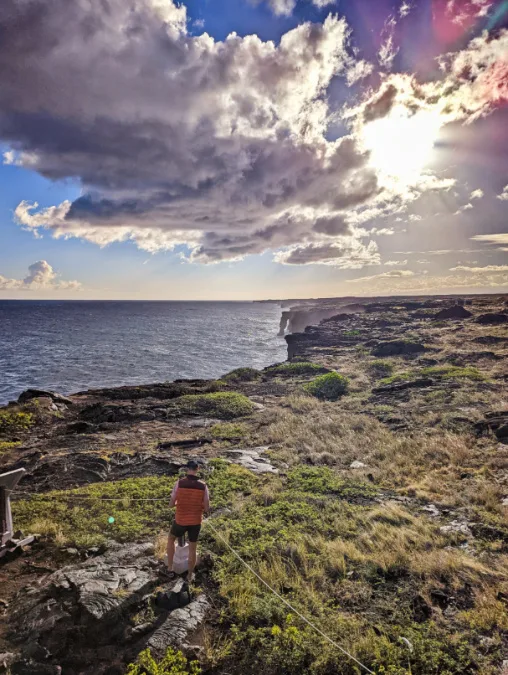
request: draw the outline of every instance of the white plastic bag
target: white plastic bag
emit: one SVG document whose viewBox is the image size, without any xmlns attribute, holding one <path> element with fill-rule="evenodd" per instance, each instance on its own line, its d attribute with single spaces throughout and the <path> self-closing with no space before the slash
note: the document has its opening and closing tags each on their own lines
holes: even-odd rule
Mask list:
<svg viewBox="0 0 508 675">
<path fill-rule="evenodd" d="M 173 563 L 173 571 L 179 575 L 189 570 L 188 569 L 189 547 L 187 542 L 184 546 L 176 545 L 174 558 Z"/>
</svg>

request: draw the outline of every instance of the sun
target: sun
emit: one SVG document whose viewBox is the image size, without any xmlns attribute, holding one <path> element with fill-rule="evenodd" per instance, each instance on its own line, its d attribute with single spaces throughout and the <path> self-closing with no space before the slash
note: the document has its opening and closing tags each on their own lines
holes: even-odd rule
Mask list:
<svg viewBox="0 0 508 675">
<path fill-rule="evenodd" d="M 419 177 L 425 166 L 431 159 L 435 142 L 442 124 L 439 115 L 436 111 L 422 110 L 412 114 L 408 109 L 402 106 L 397 106 L 386 117 L 367 123 L 362 130 L 362 139 L 364 148 L 370 152 L 370 163 L 372 167 L 386 178 L 409 184 Z"/>
</svg>

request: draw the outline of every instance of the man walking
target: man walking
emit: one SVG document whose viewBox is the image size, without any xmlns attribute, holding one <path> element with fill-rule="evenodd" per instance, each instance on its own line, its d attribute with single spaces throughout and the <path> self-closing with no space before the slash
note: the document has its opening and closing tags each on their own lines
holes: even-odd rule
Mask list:
<svg viewBox="0 0 508 675">
<path fill-rule="evenodd" d="M 167 556 L 168 570 L 170 578 L 174 578 L 173 565 L 176 539 L 188 534 L 189 544 L 188 574 L 187 581 L 191 583 L 196 563 L 197 549 L 197 543 L 201 527 L 203 513 L 209 511 L 210 507 L 209 493 L 206 484 L 197 477 L 199 465 L 196 461 L 190 460 L 186 465 L 186 476 L 176 483 L 171 495 L 170 508 L 176 507 L 176 516 L 168 537 L 167 548 Z"/>
</svg>

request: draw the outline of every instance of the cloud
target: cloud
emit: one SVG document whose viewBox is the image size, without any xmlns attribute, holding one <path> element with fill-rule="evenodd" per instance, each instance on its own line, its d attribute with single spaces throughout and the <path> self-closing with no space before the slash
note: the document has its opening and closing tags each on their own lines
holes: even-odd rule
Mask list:
<svg viewBox="0 0 508 675">
<path fill-rule="evenodd" d="M 333 243 L 324 243 L 293 247 L 288 250 L 276 254 L 275 260 L 280 263 L 288 265 L 302 265 L 317 264 L 328 265 L 344 269 L 358 269 L 370 265 L 380 265 L 380 258 L 377 245 L 372 241 L 365 245 L 353 237 L 345 237 Z"/>
<path fill-rule="evenodd" d="M 387 272 L 371 276 L 362 277 L 354 279 L 347 280 L 348 283 L 358 283 L 368 281 L 376 281 L 388 279 L 388 280 L 399 279 L 410 277 L 414 276 L 414 272 L 410 270 L 392 270 Z"/>
<path fill-rule="evenodd" d="M 449 190 L 455 180 L 420 174 L 408 185 L 383 185 L 361 137 L 363 126 L 392 112 L 395 105 L 440 115 L 440 124 L 486 114 L 504 97 L 505 32 L 489 40 L 481 36 L 463 51 L 442 61 L 443 79 L 421 84 L 408 75 L 391 75 L 354 110 L 345 111 L 350 133 L 334 141 L 328 137 L 329 124 L 343 113 L 330 107 L 329 86 L 339 77 L 347 83 L 370 72 L 370 66 L 360 62 L 350 44 L 350 31 L 344 19 L 332 15 L 320 24 L 304 23 L 283 35 L 278 43 L 234 34 L 219 42 L 205 33 L 195 36 L 188 34 L 186 8 L 169 0 L 108 0 L 106 13 L 103 3 L 78 3 L 65 0 L 3 0 L 0 24 L 2 47 L 0 54 L 0 140 L 9 146 L 4 161 L 27 167 L 54 181 L 71 177 L 79 182 L 83 191 L 78 199 L 41 209 L 27 198 L 14 210 L 17 224 L 35 233 L 45 228 L 56 238 L 78 237 L 102 246 L 129 240 L 148 252 L 186 247 L 186 260 L 203 263 L 233 260 L 270 250 L 276 252 L 276 260 L 286 264 L 332 264 L 355 267 L 372 264 L 379 252 L 360 224 L 402 212 L 425 192 Z M 285 12 L 294 0 L 278 0 L 278 9 Z"/>
<path fill-rule="evenodd" d="M 508 250 L 508 233 L 499 233 L 497 234 L 485 234 L 475 235 L 470 239 L 477 241 L 488 243 L 500 248 L 500 250 L 504 251 Z"/>
<path fill-rule="evenodd" d="M 458 210 L 454 212 L 454 215 L 459 215 L 465 212 L 466 211 L 471 210 L 474 208 L 472 203 L 466 203 L 465 205 L 461 206 Z"/>
<path fill-rule="evenodd" d="M 473 190 L 470 195 L 470 200 L 481 199 L 484 197 L 484 191 L 481 189 L 475 189 L 477 190 Z"/>
<path fill-rule="evenodd" d="M 295 8 L 298 0 L 266 0 L 269 7 L 276 16 L 290 16 Z M 322 8 L 335 4 L 337 0 L 310 0 L 315 7 Z M 253 0 L 254 4 L 259 4 L 264 0 Z"/>
<path fill-rule="evenodd" d="M 27 276 L 22 280 L 10 279 L 0 275 L 0 291 L 7 290 L 25 291 L 38 290 L 67 290 L 76 291 L 82 288 L 81 282 L 75 281 L 64 281 L 58 280 L 56 273 L 50 264 L 44 260 L 36 262 L 29 266 Z"/>
<path fill-rule="evenodd" d="M 403 266 L 407 265 L 408 261 L 406 260 L 408 259 L 400 261 L 398 260 L 389 260 L 385 262 L 384 263 L 385 266 Z"/>
<path fill-rule="evenodd" d="M 460 265 L 450 269 L 450 271 L 465 271 L 475 273 L 508 273 L 508 265 L 492 265 L 480 267 L 473 267 Z"/>
<path fill-rule="evenodd" d="M 503 189 L 502 193 L 497 196 L 498 199 L 508 201 L 508 185 L 506 185 Z"/>
</svg>

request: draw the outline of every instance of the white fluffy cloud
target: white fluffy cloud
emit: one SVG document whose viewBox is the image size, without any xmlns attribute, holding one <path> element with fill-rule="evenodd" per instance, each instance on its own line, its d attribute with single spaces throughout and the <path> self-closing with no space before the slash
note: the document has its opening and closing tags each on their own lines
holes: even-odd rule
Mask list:
<svg viewBox="0 0 508 675">
<path fill-rule="evenodd" d="M 57 290 L 68 291 L 79 290 L 83 287 L 79 281 L 65 281 L 59 280 L 56 273 L 50 264 L 44 260 L 36 262 L 29 266 L 28 273 L 24 279 L 20 280 L 8 278 L 0 275 L 0 291 L 5 290 L 27 291 L 38 290 Z"/>
<path fill-rule="evenodd" d="M 503 189 L 502 193 L 498 195 L 498 199 L 506 201 L 508 201 L 508 185 L 506 185 Z"/>
<path fill-rule="evenodd" d="M 473 190 L 470 195 L 470 200 L 481 199 L 484 197 L 484 191 L 481 189 L 475 189 L 477 190 Z"/>
<path fill-rule="evenodd" d="M 360 226 L 373 219 L 402 212 L 424 192 L 448 190 L 455 181 L 426 174 L 417 175 L 407 186 L 382 183 L 361 136 L 366 125 L 391 114 L 395 106 L 440 117 L 438 126 L 453 121 L 468 121 L 486 113 L 506 97 L 508 32 L 490 40 L 484 36 L 473 41 L 464 51 L 442 60 L 443 80 L 421 84 L 408 75 L 391 75 L 353 111 L 347 111 L 350 135 L 329 141 L 328 124 L 340 114 L 332 109 L 327 90 L 337 76 L 346 82 L 370 72 L 349 46 L 350 32 L 344 20 L 331 15 L 321 24 L 305 23 L 283 35 L 279 43 L 232 34 L 223 41 L 188 34 L 185 7 L 170 0 L 109 0 L 107 13 L 101 3 L 33 0 L 3 0 L 0 27 L 3 42 L 0 52 L 0 139 L 9 146 L 3 161 L 28 167 L 51 179 L 76 178 L 82 185 L 82 197 L 41 210 L 27 199 L 15 209 L 16 222 L 30 231 L 49 230 L 54 237 L 79 237 L 100 245 L 126 240 L 149 252 L 185 246 L 192 262 L 218 262 L 272 250 L 283 264 L 319 263 L 354 268 L 379 262 L 377 246 Z M 273 0 L 284 13 L 293 0 Z"/>
</svg>

